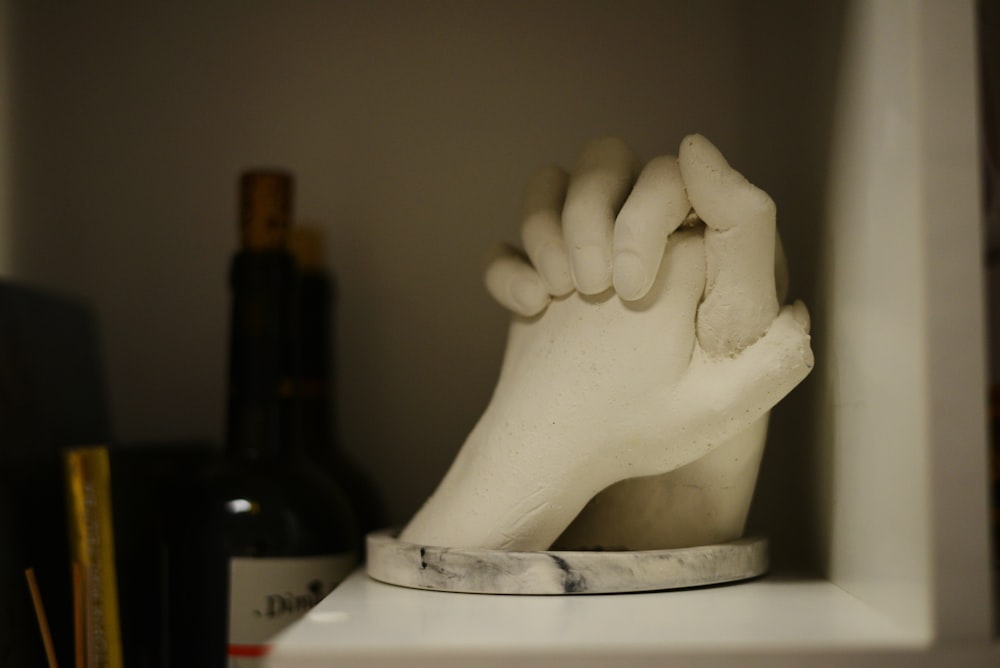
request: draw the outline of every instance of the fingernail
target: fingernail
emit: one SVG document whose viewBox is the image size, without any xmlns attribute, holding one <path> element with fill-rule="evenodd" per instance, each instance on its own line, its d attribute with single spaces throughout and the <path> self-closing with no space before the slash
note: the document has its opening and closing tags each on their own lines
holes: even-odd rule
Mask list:
<svg viewBox="0 0 1000 668">
<path fill-rule="evenodd" d="M 520 278 L 513 281 L 510 287 L 510 296 L 518 311 L 521 315 L 531 316 L 536 314 L 542 310 L 548 301 L 548 294 L 538 281 L 525 278 Z"/>
<path fill-rule="evenodd" d="M 646 277 L 642 261 L 638 255 L 631 251 L 624 251 L 616 254 L 614 261 L 613 281 L 616 292 L 624 300 L 635 300 L 641 297 L 646 286 Z"/>
<path fill-rule="evenodd" d="M 539 259 L 539 270 L 544 280 L 548 283 L 548 287 L 551 293 L 557 296 L 562 296 L 573 290 L 573 284 L 565 252 L 557 246 L 549 245 L 542 250 Z"/>
<path fill-rule="evenodd" d="M 571 269 L 574 281 L 578 290 L 583 294 L 592 295 L 601 293 L 611 285 L 611 259 L 606 249 L 599 245 L 587 245 L 575 250 Z"/>
</svg>

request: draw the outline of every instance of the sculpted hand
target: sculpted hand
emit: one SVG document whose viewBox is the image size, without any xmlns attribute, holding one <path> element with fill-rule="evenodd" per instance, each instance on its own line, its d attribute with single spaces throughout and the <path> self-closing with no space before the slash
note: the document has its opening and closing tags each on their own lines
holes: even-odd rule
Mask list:
<svg viewBox="0 0 1000 668">
<path fill-rule="evenodd" d="M 771 407 L 804 378 L 812 364 L 805 307 L 799 304 L 778 311 L 774 285 L 774 210 L 769 198 L 733 172 L 709 142 L 694 136 L 683 144 L 679 163 L 670 157 L 653 160 L 635 179 L 637 160 L 619 140 L 593 142 L 584 152 L 571 177 L 550 167 L 528 184 L 522 235 L 530 264 L 511 251 L 497 251 L 487 273 L 488 289 L 503 303 L 524 314 L 513 319 L 503 366 L 493 398 L 437 491 L 403 531 L 403 540 L 442 546 L 545 550 L 596 493 L 621 480 L 678 471 L 708 455 L 764 418 Z M 735 287 L 759 301 L 753 309 L 726 297 Z M 706 225 L 680 230 L 692 205 Z M 754 257 L 732 260 L 748 246 Z"/>
<path fill-rule="evenodd" d="M 774 202 L 728 166 L 721 154 L 702 137 L 687 137 L 681 145 L 679 165 L 687 193 L 699 217 L 705 222 L 707 277 L 706 295 L 698 311 L 698 337 L 702 348 L 717 355 L 734 355 L 761 336 L 769 326 L 788 290 L 787 270 L 779 238 L 775 233 Z M 724 542 L 742 537 L 767 433 L 768 414 L 724 442 L 702 458 L 667 474 L 624 480 L 604 490 L 591 501 L 557 542 L 557 547 L 568 549 L 591 547 L 641 549 L 673 548 Z M 616 255 L 620 251 L 619 238 L 637 238 L 636 234 L 616 236 Z M 657 266 L 648 260 L 643 266 L 647 273 Z M 616 263 L 616 288 L 622 292 Z"/>
</svg>

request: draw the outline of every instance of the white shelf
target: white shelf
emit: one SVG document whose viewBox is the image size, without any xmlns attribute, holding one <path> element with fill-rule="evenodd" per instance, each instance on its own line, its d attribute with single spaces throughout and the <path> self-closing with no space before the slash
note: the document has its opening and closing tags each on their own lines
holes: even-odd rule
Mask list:
<svg viewBox="0 0 1000 668">
<path fill-rule="evenodd" d="M 771 576 L 734 585 L 678 591 L 617 595 L 549 596 L 501 596 L 443 593 L 408 589 L 376 582 L 359 569 L 305 618 L 278 637 L 268 664 L 272 668 L 432 666 L 544 665 L 589 665 L 642 666 L 659 661 L 710 662 L 714 665 L 775 665 L 805 658 L 831 665 L 857 664 L 860 655 L 908 666 L 946 658 L 962 658 L 962 666 L 995 665 L 1000 656 L 997 646 L 955 647 L 941 653 L 927 652 L 927 640 L 826 581 Z"/>
</svg>

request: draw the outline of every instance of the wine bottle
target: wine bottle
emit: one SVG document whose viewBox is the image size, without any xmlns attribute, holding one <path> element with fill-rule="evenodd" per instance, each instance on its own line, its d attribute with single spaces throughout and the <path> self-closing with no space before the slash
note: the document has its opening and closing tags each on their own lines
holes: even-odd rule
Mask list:
<svg viewBox="0 0 1000 668">
<path fill-rule="evenodd" d="M 322 232 L 317 227 L 296 225 L 292 233 L 290 245 L 300 270 L 299 309 L 300 337 L 300 383 L 304 452 L 339 483 L 347 495 L 358 520 L 359 540 L 363 550 L 365 533 L 385 527 L 385 511 L 380 497 L 371 479 L 356 461 L 345 453 L 340 442 L 337 415 L 335 354 L 336 340 L 334 322 L 336 295 L 335 277 L 324 259 Z"/>
<path fill-rule="evenodd" d="M 286 172 L 257 172 L 242 175 L 240 203 L 241 250 L 233 258 L 230 274 L 231 304 L 226 445 L 223 460 L 198 476 L 180 501 L 169 552 L 170 642 L 169 666 L 256 666 L 267 653 L 269 638 L 305 613 L 340 582 L 358 561 L 357 525 L 343 492 L 303 456 L 301 408 L 297 386 L 298 271 L 287 246 L 291 216 L 292 180 Z"/>
</svg>

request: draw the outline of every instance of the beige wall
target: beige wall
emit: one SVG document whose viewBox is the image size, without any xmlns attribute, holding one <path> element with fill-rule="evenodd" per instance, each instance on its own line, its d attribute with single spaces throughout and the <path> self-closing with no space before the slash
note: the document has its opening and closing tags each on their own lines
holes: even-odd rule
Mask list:
<svg viewBox="0 0 1000 668">
<path fill-rule="evenodd" d="M 100 310 L 117 435 L 124 441 L 221 437 L 226 315 L 226 266 L 235 242 L 235 175 L 247 165 L 284 164 L 298 173 L 298 216 L 326 228 L 329 258 L 340 279 L 338 362 L 340 429 L 346 449 L 374 472 L 396 522 L 406 519 L 439 478 L 490 395 L 505 336 L 505 314 L 487 298 L 480 282 L 480 255 L 496 239 L 516 240 L 520 189 L 531 171 L 551 160 L 568 166 L 586 140 L 609 133 L 623 136 L 644 157 L 674 151 L 684 133 L 700 131 L 717 143 L 733 162 L 774 195 L 793 266 L 793 292 L 808 298 L 813 291 L 839 23 L 836 6 L 794 2 L 412 2 L 383 0 L 336 2 L 103 3 L 14 3 L 14 186 L 17 236 L 11 259 L 16 276 L 89 296 Z M 811 457 L 795 415 L 807 413 L 808 384 L 775 419 L 755 517 L 776 540 L 778 556 L 804 550 L 812 492 L 805 476 Z"/>
<path fill-rule="evenodd" d="M 10 132 L 11 128 L 10 109 L 10 91 L 11 51 L 10 0 L 0 0 L 0 277 L 11 271 L 11 260 L 13 248 L 11 210 L 11 177 Z"/>
</svg>

